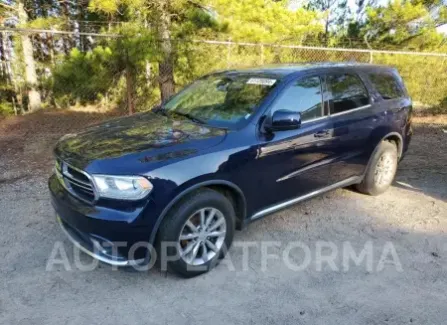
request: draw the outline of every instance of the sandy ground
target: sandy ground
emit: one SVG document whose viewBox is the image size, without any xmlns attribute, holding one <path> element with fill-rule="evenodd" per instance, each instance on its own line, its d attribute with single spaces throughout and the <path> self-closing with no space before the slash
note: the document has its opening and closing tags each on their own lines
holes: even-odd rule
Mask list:
<svg viewBox="0 0 447 325">
<path fill-rule="evenodd" d="M 46 181 L 52 164 L 48 152 L 61 131 L 46 126 L 31 134 L 16 133 L 21 127 L 4 126 L 0 139 L 0 324 L 262 324 L 446 324 L 447 314 L 447 134 L 441 130 L 447 126 L 426 123 L 418 125 L 410 150 L 400 166 L 395 184 L 386 194 L 376 197 L 362 195 L 348 189 L 340 189 L 265 218 L 252 224 L 243 232 L 237 232 L 235 246 L 229 251 L 229 257 L 210 273 L 188 280 L 155 269 L 144 273 L 121 269 L 117 271 L 103 264 L 91 271 L 82 271 L 74 265 L 73 248 L 57 226 L 48 198 Z M 311 258 L 305 270 L 293 270 L 284 258 L 269 259 L 266 266 L 262 264 L 263 244 L 277 242 L 278 247 L 268 247 L 269 254 L 282 256 L 290 244 L 298 241 L 310 248 Z M 356 265 L 353 261 L 346 270 L 343 266 L 343 249 L 347 241 L 358 254 L 365 246 L 372 245 L 373 258 L 369 268 L 366 262 Z M 46 270 L 50 254 L 56 241 L 62 242 L 72 269 L 67 272 L 62 265 L 55 265 L 51 271 Z M 337 270 L 325 263 L 319 271 L 317 243 L 332 243 L 338 251 L 334 264 Z M 292 249 L 287 256 L 294 266 L 302 263 L 305 257 L 303 249 Z M 390 254 L 381 264 L 381 255 L 389 245 L 396 251 L 397 260 Z M 241 244 L 253 243 L 246 266 Z M 81 261 L 86 264 L 93 261 L 82 254 Z M 29 140 L 25 143 L 18 140 L 25 136 Z"/>
</svg>

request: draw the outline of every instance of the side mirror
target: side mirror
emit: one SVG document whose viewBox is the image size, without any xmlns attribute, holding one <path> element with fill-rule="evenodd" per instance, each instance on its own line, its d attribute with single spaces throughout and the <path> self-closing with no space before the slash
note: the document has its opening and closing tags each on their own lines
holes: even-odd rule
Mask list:
<svg viewBox="0 0 447 325">
<path fill-rule="evenodd" d="M 285 110 L 279 110 L 274 112 L 271 121 L 270 125 L 268 127 L 269 130 L 274 131 L 281 131 L 297 129 L 301 126 L 301 113 Z"/>
</svg>

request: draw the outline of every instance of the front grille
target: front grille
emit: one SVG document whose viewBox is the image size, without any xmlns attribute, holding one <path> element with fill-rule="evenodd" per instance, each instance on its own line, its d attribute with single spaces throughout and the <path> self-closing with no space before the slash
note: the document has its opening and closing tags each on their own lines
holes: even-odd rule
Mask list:
<svg viewBox="0 0 447 325">
<path fill-rule="evenodd" d="M 59 159 L 56 159 L 55 169 L 58 176 L 60 180 L 63 184 L 67 190 L 77 197 L 85 201 L 92 202 L 95 198 L 95 193 L 93 185 L 89 177 L 86 173 L 71 166 Z"/>
</svg>

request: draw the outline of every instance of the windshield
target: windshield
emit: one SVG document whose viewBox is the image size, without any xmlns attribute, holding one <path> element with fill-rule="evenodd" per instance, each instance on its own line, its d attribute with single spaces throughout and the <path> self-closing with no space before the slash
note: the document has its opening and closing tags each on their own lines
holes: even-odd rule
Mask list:
<svg viewBox="0 0 447 325">
<path fill-rule="evenodd" d="M 258 106 L 270 91 L 277 83 L 276 79 L 260 77 L 247 74 L 227 75 L 229 74 L 220 74 L 205 77 L 196 81 L 191 85 L 169 100 L 164 106 L 164 111 L 169 114 L 183 116 L 200 123 L 205 123 L 212 126 L 228 128 L 239 128 L 254 113 Z"/>
</svg>

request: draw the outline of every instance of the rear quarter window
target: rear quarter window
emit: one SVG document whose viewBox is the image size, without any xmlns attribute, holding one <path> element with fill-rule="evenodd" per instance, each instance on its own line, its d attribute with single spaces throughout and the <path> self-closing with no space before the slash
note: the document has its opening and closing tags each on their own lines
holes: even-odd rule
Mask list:
<svg viewBox="0 0 447 325">
<path fill-rule="evenodd" d="M 391 74 L 379 73 L 370 73 L 368 76 L 373 85 L 383 99 L 387 100 L 392 99 L 404 97 L 405 95 L 404 91 L 399 81 L 395 76 Z"/>
<path fill-rule="evenodd" d="M 336 74 L 334 75 L 327 75 L 326 80 L 327 84 L 332 96 L 330 103 L 330 115 L 341 113 L 368 105 L 370 101 L 368 92 L 365 86 L 358 76 L 351 74 Z"/>
</svg>

